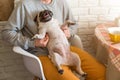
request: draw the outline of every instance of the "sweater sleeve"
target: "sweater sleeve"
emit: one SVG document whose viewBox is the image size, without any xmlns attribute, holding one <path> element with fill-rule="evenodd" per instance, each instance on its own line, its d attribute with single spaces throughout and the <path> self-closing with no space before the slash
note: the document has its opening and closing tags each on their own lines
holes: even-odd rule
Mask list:
<svg viewBox="0 0 120 80">
<path fill-rule="evenodd" d="M 76 21 L 75 21 L 74 17 L 70 8 L 70 7 L 66 1 L 67 0 L 64 0 L 64 13 L 65 15 L 64 16 L 65 20 L 70 20 L 74 22 L 78 22 Z M 69 27 L 71 35 L 73 35 L 77 33 L 78 23 L 74 24 L 76 25 L 70 25 Z"/>
<path fill-rule="evenodd" d="M 34 41 L 33 41 L 29 38 L 25 36 L 22 35 L 21 30 L 24 26 L 25 20 L 25 15 L 26 13 L 25 8 L 23 3 L 22 2 L 17 6 L 16 7 L 13 11 L 9 19 L 8 18 L 8 22 L 2 31 L 2 36 L 4 40 L 12 44 L 12 45 L 16 45 L 20 46 L 25 49 L 28 49 L 28 47 L 34 47 Z"/>
</svg>

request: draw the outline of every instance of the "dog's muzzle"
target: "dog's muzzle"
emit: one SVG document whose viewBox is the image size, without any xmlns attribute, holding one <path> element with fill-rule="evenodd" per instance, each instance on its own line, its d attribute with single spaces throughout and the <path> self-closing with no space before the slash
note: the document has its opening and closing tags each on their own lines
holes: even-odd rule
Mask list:
<svg viewBox="0 0 120 80">
<path fill-rule="evenodd" d="M 41 11 L 39 15 L 40 21 L 42 22 L 46 22 L 51 20 L 52 18 L 53 13 L 49 10 L 43 10 L 45 11 Z"/>
</svg>

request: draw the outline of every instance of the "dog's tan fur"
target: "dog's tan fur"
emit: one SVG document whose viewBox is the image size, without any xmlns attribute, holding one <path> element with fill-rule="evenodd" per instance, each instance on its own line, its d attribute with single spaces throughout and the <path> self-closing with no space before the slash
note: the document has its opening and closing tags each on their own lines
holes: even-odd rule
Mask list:
<svg viewBox="0 0 120 80">
<path fill-rule="evenodd" d="M 50 21 L 46 22 L 42 22 L 38 21 L 38 25 L 39 33 L 34 36 L 33 38 L 37 38 L 42 39 L 44 38 L 46 33 L 48 33 L 49 37 L 50 37 L 49 41 L 47 45 L 47 47 L 49 51 L 49 56 L 52 61 L 58 69 L 59 73 L 61 73 L 62 75 L 63 71 L 63 70 L 61 66 L 62 65 L 75 66 L 76 68 L 77 73 L 81 75 L 86 75 L 85 71 L 84 73 L 83 70 L 81 68 L 81 61 L 79 57 L 76 53 L 70 51 L 70 46 L 67 39 L 65 35 L 61 29 L 61 28 L 57 20 L 53 18 Z M 64 24 L 64 25 L 69 22 L 69 21 Z M 40 17 L 36 17 L 38 18 Z M 38 20 L 40 19 L 36 19 Z"/>
</svg>

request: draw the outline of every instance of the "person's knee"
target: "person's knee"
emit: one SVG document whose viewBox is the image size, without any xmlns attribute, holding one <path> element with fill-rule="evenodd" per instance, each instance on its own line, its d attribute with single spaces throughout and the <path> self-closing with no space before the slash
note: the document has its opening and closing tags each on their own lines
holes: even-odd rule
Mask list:
<svg viewBox="0 0 120 80">
<path fill-rule="evenodd" d="M 43 68 L 46 78 L 46 79 L 51 80 L 79 80 L 79 78 L 74 75 L 69 67 L 65 66 L 62 66 L 62 67 L 64 71 L 64 73 L 62 75 L 58 73 L 57 68 L 56 68 L 54 64 L 53 66 L 53 64 L 47 56 L 39 56 L 40 59 L 42 63 Z"/>
<path fill-rule="evenodd" d="M 82 67 L 83 71 L 87 73 L 88 75 L 87 74 L 87 79 L 85 80 L 100 80 L 98 79 L 102 80 L 105 80 L 105 75 L 106 71 L 105 70 L 105 66 L 104 66 L 101 64 L 93 57 L 88 53 L 87 52 L 75 47 L 71 46 L 71 50 L 79 55 L 79 56 L 81 60 Z"/>
</svg>

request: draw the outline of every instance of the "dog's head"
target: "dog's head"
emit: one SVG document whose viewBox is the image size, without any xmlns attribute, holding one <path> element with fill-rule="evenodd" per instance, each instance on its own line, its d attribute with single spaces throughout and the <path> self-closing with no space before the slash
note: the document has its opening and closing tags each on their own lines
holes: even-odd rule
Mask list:
<svg viewBox="0 0 120 80">
<path fill-rule="evenodd" d="M 53 13 L 49 10 L 44 10 L 39 13 L 38 14 L 35 19 L 35 22 L 39 22 L 37 23 L 42 22 L 46 22 L 51 20 L 53 15 Z"/>
</svg>

